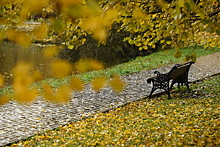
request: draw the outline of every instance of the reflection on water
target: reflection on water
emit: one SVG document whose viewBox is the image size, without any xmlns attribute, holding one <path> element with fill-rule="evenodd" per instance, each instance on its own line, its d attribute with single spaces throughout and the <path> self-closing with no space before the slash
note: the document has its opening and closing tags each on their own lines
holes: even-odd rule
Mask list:
<svg viewBox="0 0 220 147">
<path fill-rule="evenodd" d="M 44 78 L 45 77 L 49 77 L 50 75 L 50 64 L 52 60 L 53 59 L 50 59 L 44 58 L 43 53 L 44 49 L 41 47 L 31 46 L 33 47 L 27 48 L 22 48 L 11 42 L 9 42 L 3 41 L 5 42 L 0 42 L 0 74 L 4 75 L 5 78 L 7 82 L 7 84 L 11 83 L 13 75 L 12 73 L 13 68 L 16 64 L 18 61 L 22 61 L 32 63 L 34 69 L 40 70 Z"/>
</svg>

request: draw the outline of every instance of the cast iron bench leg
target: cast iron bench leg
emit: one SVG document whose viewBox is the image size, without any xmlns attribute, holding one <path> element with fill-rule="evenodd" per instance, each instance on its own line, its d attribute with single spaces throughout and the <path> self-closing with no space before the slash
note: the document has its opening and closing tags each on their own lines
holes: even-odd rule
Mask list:
<svg viewBox="0 0 220 147">
<path fill-rule="evenodd" d="M 168 95 L 168 99 L 172 99 L 171 98 L 170 92 L 169 83 L 166 91 Z"/>
<path fill-rule="evenodd" d="M 151 98 L 153 93 L 157 88 L 154 83 L 153 81 L 153 86 L 150 93 L 149 98 Z"/>
<path fill-rule="evenodd" d="M 155 81 L 153 81 L 153 86 L 149 96 L 149 98 L 151 98 L 154 91 L 158 89 L 162 89 L 165 90 L 165 91 L 168 95 L 168 99 L 170 99 L 171 98 L 169 85 L 169 81 L 167 82 L 159 83 L 159 86 L 158 83 Z"/>
</svg>

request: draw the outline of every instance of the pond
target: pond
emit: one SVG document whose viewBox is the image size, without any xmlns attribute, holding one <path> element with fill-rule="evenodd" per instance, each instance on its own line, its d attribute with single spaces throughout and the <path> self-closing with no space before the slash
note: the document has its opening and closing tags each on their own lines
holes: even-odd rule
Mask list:
<svg viewBox="0 0 220 147">
<path fill-rule="evenodd" d="M 42 47 L 36 46 L 32 46 L 28 48 L 22 48 L 15 44 L 11 42 L 3 41 L 4 42 L 0 42 L 0 74 L 1 74 L 5 77 L 6 83 L 6 85 L 8 85 L 12 82 L 13 76 L 13 69 L 14 67 L 19 61 L 28 62 L 32 64 L 34 70 L 38 70 L 42 73 L 43 77 L 43 78 L 50 77 L 51 74 L 50 69 L 50 65 L 52 61 L 52 59 L 45 58 L 43 54 L 44 52 L 44 48 Z"/>
</svg>

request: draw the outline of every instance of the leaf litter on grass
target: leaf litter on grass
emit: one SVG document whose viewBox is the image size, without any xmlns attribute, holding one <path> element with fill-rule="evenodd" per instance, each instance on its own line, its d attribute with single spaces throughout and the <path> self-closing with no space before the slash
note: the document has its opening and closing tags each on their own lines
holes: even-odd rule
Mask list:
<svg viewBox="0 0 220 147">
<path fill-rule="evenodd" d="M 58 128 L 54 130 L 50 130 L 39 134 L 26 140 L 13 144 L 13 146 L 135 146 L 211 146 L 220 146 L 219 136 L 220 138 L 219 129 L 219 116 L 220 108 L 219 101 L 220 75 L 218 75 L 207 79 L 202 82 L 194 83 L 191 87 L 191 89 L 195 89 L 200 93 L 200 88 L 204 91 L 209 91 L 211 96 L 206 97 L 206 93 L 201 93 L 197 98 L 191 98 L 191 94 L 186 98 L 182 98 L 181 94 L 177 96 L 175 91 L 171 94 L 176 97 L 171 100 L 167 100 L 165 95 L 159 96 L 152 99 L 146 99 L 134 102 L 122 107 L 120 107 L 105 113 L 98 113 L 93 116 Z"/>
</svg>

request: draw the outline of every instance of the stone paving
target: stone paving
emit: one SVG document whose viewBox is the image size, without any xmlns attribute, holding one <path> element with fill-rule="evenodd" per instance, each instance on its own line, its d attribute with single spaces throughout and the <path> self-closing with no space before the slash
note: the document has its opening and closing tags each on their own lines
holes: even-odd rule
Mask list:
<svg viewBox="0 0 220 147">
<path fill-rule="evenodd" d="M 146 79 L 149 77 L 154 76 L 153 73 L 156 70 L 163 72 L 168 72 L 173 65 L 167 65 L 167 66 L 155 69 L 140 72 L 128 75 L 121 77 L 127 82 L 126 88 L 120 93 L 115 93 L 112 89 L 108 87 L 104 88 L 99 92 L 94 92 L 88 84 L 83 91 L 73 93 L 71 101 L 65 105 L 59 104 L 55 104 L 45 101 L 39 97 L 33 104 L 29 105 L 20 105 L 14 102 L 11 102 L 0 106 L 0 147 L 5 145 L 36 134 L 36 133 L 44 131 L 48 129 L 52 129 L 62 125 L 82 119 L 82 118 L 93 114 L 97 112 L 104 112 L 116 107 L 123 105 L 129 102 L 135 101 L 147 97 L 151 89 L 151 84 L 148 84 Z M 220 73 L 220 52 L 203 57 L 198 58 L 197 62 L 190 67 L 189 80 L 192 82 L 215 74 Z M 161 92 L 158 91 L 154 93 Z"/>
</svg>

